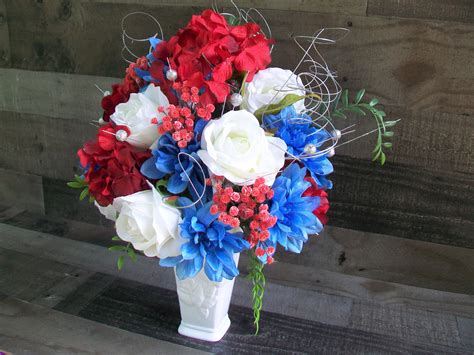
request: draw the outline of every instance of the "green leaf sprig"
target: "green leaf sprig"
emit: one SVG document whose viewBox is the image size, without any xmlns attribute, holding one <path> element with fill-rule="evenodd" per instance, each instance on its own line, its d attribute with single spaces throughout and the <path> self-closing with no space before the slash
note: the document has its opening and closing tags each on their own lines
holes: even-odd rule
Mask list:
<svg viewBox="0 0 474 355">
<path fill-rule="evenodd" d="M 263 304 L 263 300 L 265 288 L 265 277 L 263 273 L 264 263 L 263 265 L 251 251 L 250 271 L 248 277 L 248 278 L 252 280 L 253 288 L 252 286 L 252 291 L 253 309 L 254 317 L 255 335 L 258 335 L 259 329 L 260 314 Z"/>
<path fill-rule="evenodd" d="M 134 262 L 136 262 L 137 258 L 137 256 L 132 246 L 131 248 L 131 243 L 129 243 L 125 246 L 126 245 L 115 245 L 108 248 L 109 251 L 113 251 L 122 252 L 124 253 L 124 255 L 120 255 L 117 260 L 117 267 L 120 271 L 123 268 L 125 260 L 125 256 L 127 256 Z M 114 241 L 121 241 L 121 239 L 117 236 L 115 236 L 111 239 Z"/>
<path fill-rule="evenodd" d="M 375 119 L 377 126 L 377 131 L 378 135 L 375 147 L 372 153 L 372 161 L 379 161 L 380 165 L 384 165 L 386 158 L 383 148 L 391 149 L 393 144 L 385 139 L 393 137 L 394 132 L 387 129 L 394 126 L 395 126 L 398 120 L 392 121 L 384 121 L 386 114 L 383 110 L 377 107 L 379 100 L 373 97 L 369 102 L 362 102 L 365 93 L 365 89 L 359 90 L 355 96 L 354 102 L 349 102 L 349 93 L 347 89 L 342 91 L 341 95 L 336 102 L 332 116 L 338 118 L 347 118 L 346 113 L 351 112 L 359 115 L 364 116 L 368 113 Z"/>
<path fill-rule="evenodd" d="M 80 201 L 84 200 L 88 195 L 89 197 L 89 201 L 90 203 L 94 202 L 94 198 L 93 196 L 89 194 L 89 188 L 87 183 L 84 178 L 84 177 L 78 175 L 74 175 L 74 181 L 68 182 L 67 181 L 67 186 L 74 189 L 82 189 L 79 198 Z"/>
</svg>

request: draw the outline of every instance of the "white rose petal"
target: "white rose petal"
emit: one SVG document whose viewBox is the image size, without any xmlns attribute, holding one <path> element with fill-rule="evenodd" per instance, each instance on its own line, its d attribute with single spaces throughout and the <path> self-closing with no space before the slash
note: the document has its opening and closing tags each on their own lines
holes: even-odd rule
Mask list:
<svg viewBox="0 0 474 355">
<path fill-rule="evenodd" d="M 238 111 L 229 111 L 219 119 L 210 121 L 206 126 L 203 132 L 201 142 L 201 149 L 197 152 L 200 158 L 213 174 L 223 176 L 236 185 L 252 185 L 258 177 L 263 177 L 267 185 L 272 185 L 277 174 L 284 164 L 287 147 L 285 142 L 279 138 L 266 136 L 257 119 L 254 115 L 244 110 Z"/>
<path fill-rule="evenodd" d="M 181 215 L 178 209 L 172 207 L 164 203 L 160 194 L 154 187 L 152 190 L 148 190 L 135 193 L 131 195 L 115 198 L 113 204 L 119 213 L 116 223 L 116 227 L 117 235 L 123 240 L 132 243 L 133 247 L 137 250 L 143 251 L 146 256 L 163 258 L 181 255 L 180 246 L 187 241 L 180 236 L 179 225 L 181 222 Z"/>
<path fill-rule="evenodd" d="M 106 217 L 108 219 L 114 221 L 116 220 L 117 212 L 115 208 L 114 208 L 112 204 L 108 205 L 104 207 L 97 203 L 97 201 L 94 201 L 95 206 L 99 209 L 100 213 Z"/>
<path fill-rule="evenodd" d="M 165 114 L 157 111 L 158 106 L 168 106 L 169 102 L 167 98 L 162 92 L 160 87 L 150 84 L 144 92 L 131 94 L 129 100 L 116 106 L 115 111 L 111 116 L 111 120 L 117 124 L 126 126 L 130 129 L 130 134 L 126 141 L 132 145 L 141 148 L 148 149 L 159 137 L 157 126 L 151 123 L 152 119 L 156 117 L 159 123 Z"/>
<path fill-rule="evenodd" d="M 287 94 L 294 94 L 302 96 L 306 94 L 303 83 L 299 77 L 288 70 L 276 68 L 268 68 L 260 71 L 256 74 L 251 82 L 247 84 L 244 95 L 241 107 L 253 113 L 262 107 L 272 104 L 278 104 Z M 305 110 L 304 99 L 296 102 L 294 105 L 296 112 L 299 113 Z"/>
</svg>

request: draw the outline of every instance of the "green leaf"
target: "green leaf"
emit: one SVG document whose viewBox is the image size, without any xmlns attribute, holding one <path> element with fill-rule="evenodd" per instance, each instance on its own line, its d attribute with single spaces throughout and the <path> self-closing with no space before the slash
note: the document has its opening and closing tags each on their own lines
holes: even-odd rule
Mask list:
<svg viewBox="0 0 474 355">
<path fill-rule="evenodd" d="M 369 102 L 369 105 L 373 107 L 374 106 L 375 106 L 379 103 L 378 99 L 374 98 Z"/>
<path fill-rule="evenodd" d="M 391 146 L 393 146 L 391 142 L 386 142 L 382 144 L 384 145 L 383 146 L 386 148 L 390 148 L 389 149 L 393 147 Z"/>
<path fill-rule="evenodd" d="M 85 180 L 84 177 L 80 176 L 76 174 L 74 176 L 75 181 L 85 184 Z"/>
<path fill-rule="evenodd" d="M 124 256 L 123 255 L 119 256 L 119 257 L 117 261 L 117 267 L 120 271 L 123 267 L 124 263 Z"/>
<path fill-rule="evenodd" d="M 168 180 L 162 179 L 161 179 L 157 181 L 155 185 L 156 188 L 159 189 L 159 187 L 165 187 L 165 189 L 168 185 Z"/>
<path fill-rule="evenodd" d="M 114 241 L 121 241 L 121 238 L 117 236 L 114 236 L 114 238 L 113 236 L 111 240 Z"/>
<path fill-rule="evenodd" d="M 112 246 L 107 249 L 110 251 L 125 251 L 128 249 L 124 246 L 120 245 L 114 245 L 116 246 Z"/>
<path fill-rule="evenodd" d="M 373 161 L 379 160 L 378 159 L 381 154 L 383 154 L 381 149 L 379 149 L 375 152 L 373 152 L 372 162 Z"/>
<path fill-rule="evenodd" d="M 305 95 L 287 94 L 281 101 L 276 104 L 273 104 L 259 108 L 254 114 L 258 119 L 262 118 L 263 114 L 275 114 L 279 113 L 282 109 L 295 103 L 305 98 L 306 97 Z"/>
<path fill-rule="evenodd" d="M 348 91 L 347 89 L 342 92 L 342 96 L 341 97 L 343 106 L 346 107 L 348 106 Z"/>
<path fill-rule="evenodd" d="M 93 203 L 95 200 L 95 199 L 91 194 L 89 197 L 89 203 Z"/>
<path fill-rule="evenodd" d="M 77 189 L 82 188 L 83 188 L 84 185 L 78 182 L 74 181 L 70 182 L 68 182 L 67 185 L 68 187 Z"/>
<path fill-rule="evenodd" d="M 348 111 L 364 116 L 366 115 L 366 112 L 357 106 L 349 106 L 345 109 Z"/>
<path fill-rule="evenodd" d="M 358 104 L 361 100 L 363 97 L 365 93 L 365 89 L 362 89 L 358 91 L 355 98 L 355 104 Z"/>
<path fill-rule="evenodd" d="M 386 159 L 386 155 L 382 152 L 381 151 L 380 162 L 380 163 L 382 167 L 385 163 Z"/>
<path fill-rule="evenodd" d="M 129 248 L 127 251 L 127 253 L 130 258 L 133 262 L 136 262 L 137 258 L 137 256 L 132 248 Z"/>
<path fill-rule="evenodd" d="M 89 191 L 89 189 L 87 186 L 81 193 L 79 199 L 81 201 L 85 199 L 88 195 Z"/>
<path fill-rule="evenodd" d="M 387 131 L 383 133 L 383 136 L 386 137 L 393 137 L 394 133 L 393 131 Z"/>
</svg>

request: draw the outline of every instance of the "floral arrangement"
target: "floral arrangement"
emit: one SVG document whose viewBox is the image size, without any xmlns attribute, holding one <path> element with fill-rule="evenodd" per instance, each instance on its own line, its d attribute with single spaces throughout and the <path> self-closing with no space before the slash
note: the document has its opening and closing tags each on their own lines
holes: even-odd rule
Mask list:
<svg viewBox="0 0 474 355">
<path fill-rule="evenodd" d="M 392 146 L 384 140 L 394 134 L 387 129 L 397 121 L 384 121 L 384 112 L 377 107 L 378 101 L 362 102 L 364 91 L 360 90 L 350 104 L 348 92 L 339 90 L 334 74 L 327 69 L 324 74 L 337 88 L 331 93 L 322 80 L 316 81 L 323 65 L 302 73 L 270 66 L 273 40 L 248 18 L 223 15 L 213 10 L 205 10 L 202 14 L 193 16 L 189 23 L 169 39 L 151 37 L 149 53 L 131 62 L 121 83 L 115 84 L 102 100 L 103 113 L 96 137 L 79 149 L 78 154 L 83 173 L 68 186 L 83 189 L 80 199 L 88 197 L 106 218 L 115 221 L 117 236 L 112 239 L 125 242 L 109 249 L 126 253 L 118 258 L 118 269 L 122 268 L 127 253 L 133 261 L 137 251 L 150 258 L 158 258 L 161 266 L 174 268 L 179 279 L 192 278 L 202 271 L 213 282 L 235 278 L 240 272 L 232 255 L 246 251 L 251 257 L 249 276 L 253 281 L 253 306 L 257 331 L 265 282 L 263 267 L 274 262 L 277 249 L 299 254 L 311 235 L 319 234 L 327 220 L 329 206 L 327 190 L 333 188 L 328 176 L 334 171 L 330 160 L 345 130 L 336 130 L 332 119 L 344 118 L 347 113 L 370 114 L 376 119 L 378 136 L 373 158 L 384 164 L 386 154 L 381 150 Z M 313 47 L 322 37 L 314 36 L 306 38 Z"/>
</svg>

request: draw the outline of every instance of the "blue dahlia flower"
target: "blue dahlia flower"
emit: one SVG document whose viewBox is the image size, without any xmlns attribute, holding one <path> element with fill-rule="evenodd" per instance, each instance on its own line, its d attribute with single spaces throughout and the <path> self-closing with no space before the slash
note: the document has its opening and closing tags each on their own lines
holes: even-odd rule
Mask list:
<svg viewBox="0 0 474 355">
<path fill-rule="evenodd" d="M 300 253 L 304 242 L 306 242 L 309 234 L 315 234 L 321 232 L 323 228 L 322 222 L 312 213 L 320 204 L 320 197 L 302 197 L 303 193 L 311 186 L 310 182 L 304 180 L 307 170 L 305 167 L 299 167 L 298 163 L 293 163 L 286 168 L 281 175 L 276 180 L 273 186 L 274 193 L 269 212 L 278 218 L 277 223 L 269 230 L 270 234 L 267 244 L 276 247 L 277 243 L 286 249 L 296 253 Z"/>
<path fill-rule="evenodd" d="M 263 128 L 267 130 L 272 130 L 276 129 L 290 121 L 296 117 L 299 117 L 293 105 L 291 105 L 283 108 L 279 113 L 275 114 L 267 114 L 263 116 Z"/>
<path fill-rule="evenodd" d="M 292 155 L 298 157 L 306 153 L 304 151 L 306 145 L 311 144 L 318 148 L 331 138 L 330 134 L 327 130 L 316 127 L 312 124 L 312 120 L 310 116 L 302 114 L 297 114 L 293 105 L 285 107 L 278 115 L 265 115 L 263 121 L 267 127 L 276 129 L 275 136 L 284 140 L 288 147 L 288 152 Z M 310 172 L 312 177 L 321 188 L 328 189 L 332 188 L 332 182 L 325 176 L 333 172 L 333 166 L 325 154 L 321 156 L 307 157 L 301 159 L 301 162 L 307 167 Z"/>
<path fill-rule="evenodd" d="M 188 241 L 181 246 L 181 256 L 166 258 L 160 260 L 160 265 L 170 267 L 176 267 L 176 274 L 181 279 L 193 277 L 204 267 L 204 272 L 211 281 L 220 282 L 223 278 L 231 280 L 239 274 L 239 272 L 233 257 L 234 253 L 238 253 L 250 247 L 249 243 L 244 239 L 242 232 L 231 233 L 231 227 L 222 223 L 217 220 L 217 214 L 214 215 L 210 213 L 210 208 L 212 200 L 204 205 L 198 204 L 198 209 L 194 206 L 183 209 L 183 221 L 180 225 L 181 229 L 181 236 Z M 193 203 L 187 198 L 178 198 L 178 206 L 188 206 Z"/>
<path fill-rule="evenodd" d="M 179 148 L 176 142 L 169 133 L 162 135 L 158 141 L 158 145 L 156 149 L 152 151 L 152 157 L 145 161 L 141 168 L 141 173 L 146 177 L 150 179 L 161 179 L 169 175 L 167 190 L 173 194 L 179 194 L 183 192 L 187 189 L 195 201 L 201 196 L 203 189 L 206 188 L 205 181 L 205 177 L 202 173 L 208 174 L 197 153 L 200 148 L 199 137 L 207 121 L 200 120 L 196 123 L 194 139 L 189 142 L 187 148 Z M 212 193 L 211 189 L 207 188 L 206 191 L 206 199 L 210 200 Z"/>
</svg>

